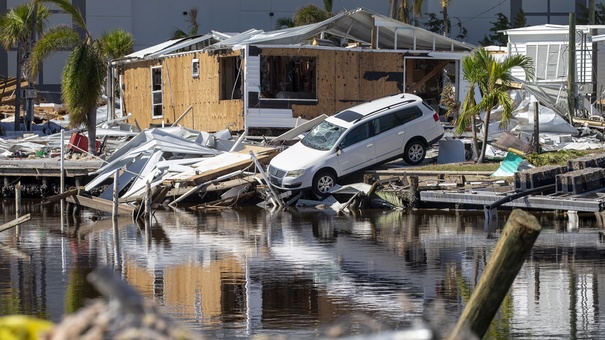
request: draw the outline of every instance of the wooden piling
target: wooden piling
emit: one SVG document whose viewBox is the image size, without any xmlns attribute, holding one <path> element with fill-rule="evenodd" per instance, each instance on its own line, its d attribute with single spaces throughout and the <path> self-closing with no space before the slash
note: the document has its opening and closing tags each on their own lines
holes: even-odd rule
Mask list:
<svg viewBox="0 0 605 340">
<path fill-rule="evenodd" d="M 15 186 L 15 214 L 16 214 L 15 218 L 18 220 L 21 214 L 21 184 L 19 181 Z M 19 225 L 16 225 L 15 232 L 16 232 L 16 236 L 19 237 L 20 231 Z"/>
<path fill-rule="evenodd" d="M 450 339 L 464 339 L 472 331 L 480 340 L 484 335 L 525 260 L 529 254 L 541 230 L 538 220 L 532 215 L 521 210 L 513 210 L 504 228 L 501 236 L 485 269 L 470 299 L 462 313 L 449 338 Z"/>
<path fill-rule="evenodd" d="M 119 186 L 119 169 L 114 172 L 113 193 L 113 198 L 112 221 L 113 238 L 114 246 L 114 268 L 119 271 L 121 267 L 120 250 L 120 246 L 118 228 L 118 216 Z"/>
</svg>

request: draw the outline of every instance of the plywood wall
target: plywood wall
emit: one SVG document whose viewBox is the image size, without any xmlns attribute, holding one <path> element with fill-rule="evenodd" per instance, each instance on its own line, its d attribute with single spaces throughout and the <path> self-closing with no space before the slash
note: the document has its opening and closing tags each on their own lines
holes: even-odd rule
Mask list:
<svg viewBox="0 0 605 340">
<path fill-rule="evenodd" d="M 158 60 L 140 62 L 124 65 L 122 70 L 124 87 L 123 93 L 125 112 L 134 115 L 128 123 L 134 123 L 135 118 L 141 128 L 162 124 L 171 125 L 191 106 L 191 110 L 179 121 L 179 125 L 196 130 L 212 132 L 228 128 L 233 131 L 243 130 L 244 126 L 243 115 L 243 103 L 242 99 L 228 100 L 219 100 L 219 58 L 229 56 L 239 55 L 239 51 L 226 54 L 185 54 Z M 153 120 L 151 110 L 151 67 L 161 65 L 162 69 L 163 102 L 164 116 Z M 199 59 L 199 78 L 192 77 L 192 60 L 195 58 Z"/>
<path fill-rule="evenodd" d="M 402 92 L 403 76 L 403 55 L 399 53 L 381 51 L 355 50 L 350 51 L 336 50 L 315 50 L 318 58 L 317 65 L 317 95 L 318 101 L 317 105 L 292 105 L 293 116 L 308 119 L 316 117 L 324 113 L 330 115 L 342 110 L 360 103 L 393 94 Z M 262 50 L 265 55 L 266 50 Z"/>
</svg>

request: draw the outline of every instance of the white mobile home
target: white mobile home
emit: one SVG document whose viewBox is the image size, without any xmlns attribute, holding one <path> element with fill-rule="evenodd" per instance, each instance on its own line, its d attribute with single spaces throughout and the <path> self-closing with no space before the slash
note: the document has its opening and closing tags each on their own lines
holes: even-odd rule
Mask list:
<svg viewBox="0 0 605 340">
<path fill-rule="evenodd" d="M 535 73 L 534 80 L 536 85 L 540 85 L 544 88 L 558 89 L 562 96 L 566 97 L 570 56 L 569 41 L 569 25 L 538 25 L 527 27 L 511 29 L 502 32 L 508 36 L 508 55 L 514 55 L 519 54 L 531 57 L 534 61 Z M 600 35 L 605 34 L 605 25 L 577 25 L 575 36 L 575 88 L 577 95 L 585 97 L 598 96 L 591 101 L 594 101 L 601 98 L 602 87 L 605 83 L 605 54 L 598 51 L 602 46 Z M 522 69 L 513 69 L 513 75 L 518 78 L 525 79 Z M 579 109 L 582 109 L 581 103 Z"/>
</svg>

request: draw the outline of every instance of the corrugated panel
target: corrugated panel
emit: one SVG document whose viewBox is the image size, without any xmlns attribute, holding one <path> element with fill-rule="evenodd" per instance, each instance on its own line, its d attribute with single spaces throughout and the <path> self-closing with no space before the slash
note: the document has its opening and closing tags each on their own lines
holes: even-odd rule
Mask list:
<svg viewBox="0 0 605 340">
<path fill-rule="evenodd" d="M 260 92 L 260 56 L 250 56 L 246 56 L 245 75 L 245 79 L 248 87 L 247 92 Z"/>
</svg>

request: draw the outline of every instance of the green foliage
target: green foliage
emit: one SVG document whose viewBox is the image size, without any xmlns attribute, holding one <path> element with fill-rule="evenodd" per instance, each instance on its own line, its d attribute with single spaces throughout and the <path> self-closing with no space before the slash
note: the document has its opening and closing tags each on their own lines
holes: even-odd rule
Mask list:
<svg viewBox="0 0 605 340">
<path fill-rule="evenodd" d="M 443 20 L 438 17 L 435 13 L 426 13 L 428 16 L 428 21 L 423 23 L 426 29 L 432 32 L 439 34 L 443 34 L 444 28 Z M 459 18 L 454 18 L 458 21 L 455 25 L 458 29 L 458 33 L 455 38 L 459 40 L 464 40 L 468 34 L 467 29 L 462 26 L 462 23 Z M 448 20 L 448 26 L 452 27 L 451 26 L 451 22 L 452 21 Z"/>
<path fill-rule="evenodd" d="M 488 30 L 493 33 L 485 35 L 483 40 L 478 42 L 480 45 L 485 46 L 494 45 L 503 46 L 507 44 L 507 37 L 503 34 L 498 31 L 505 30 L 511 28 L 510 22 L 506 16 L 502 13 L 497 13 L 497 18 L 495 22 L 491 22 L 493 26 Z"/>
<path fill-rule="evenodd" d="M 290 28 L 295 26 L 293 21 L 291 18 L 283 17 L 278 19 L 277 20 L 274 28 L 277 30 L 284 28 Z"/>
<path fill-rule="evenodd" d="M 490 121 L 491 110 L 498 104 L 503 107 L 501 126 L 506 125 L 511 118 L 512 110 L 512 101 L 507 92 L 509 86 L 512 79 L 511 70 L 515 67 L 520 67 L 524 70 L 526 78 L 531 81 L 533 78 L 533 62 L 531 58 L 521 55 L 516 55 L 508 57 L 500 62 L 495 60 L 493 56 L 486 51 L 483 47 L 479 47 L 470 55 L 465 57 L 462 62 L 464 78 L 470 83 L 469 91 L 462 105 L 461 113 L 456 122 L 456 132 L 459 133 L 465 130 L 468 125 L 474 120 L 474 117 L 482 111 L 485 111 L 483 144 L 478 162 L 483 162 L 489 133 L 488 128 Z M 475 103 L 474 94 L 474 90 L 477 85 L 481 91 L 483 97 L 479 103 Z"/>
<path fill-rule="evenodd" d="M 120 28 L 119 28 L 112 31 L 103 33 L 99 40 L 100 47 L 103 55 L 108 59 L 114 59 L 128 54 L 132 52 L 134 43 L 134 37 L 129 33 Z"/>
<path fill-rule="evenodd" d="M 601 3 L 595 4 L 595 20 L 594 25 L 601 25 L 605 24 L 605 4 Z M 589 24 L 589 10 L 585 5 L 581 5 L 581 10 L 576 19 L 577 23 L 583 25 Z"/>
<path fill-rule="evenodd" d="M 299 26 L 311 24 L 320 22 L 327 19 L 331 16 L 327 11 L 323 10 L 312 4 L 309 4 L 298 9 L 294 15 L 293 20 L 295 26 Z"/>
<path fill-rule="evenodd" d="M 33 3 L 24 4 L 10 10 L 4 15 L 0 17 L 0 44 L 7 50 L 16 46 L 18 42 L 27 42 L 30 40 L 32 31 L 33 10 Z M 46 6 L 38 6 L 36 14 L 36 28 L 37 32 L 41 31 L 45 28 L 50 12 Z"/>
<path fill-rule="evenodd" d="M 88 127 L 89 149 L 91 153 L 95 153 L 96 136 L 96 114 L 97 102 L 101 95 L 107 68 L 107 59 L 119 57 L 131 50 L 134 42 L 133 37 L 119 28 L 103 35 L 100 40 L 93 40 L 91 35 L 79 10 L 67 0 L 36 0 L 36 1 L 54 4 L 70 15 L 75 27 L 61 25 L 54 27 L 43 33 L 39 40 L 34 47 L 32 55 L 35 56 L 36 66 L 53 52 L 63 50 L 67 47 L 74 48 L 66 60 L 62 76 L 62 96 L 69 114 L 71 127 L 78 128 L 82 123 Z M 85 37 L 79 36 L 82 31 Z M 76 30 L 77 26 L 82 30 Z"/>
<path fill-rule="evenodd" d="M 189 30 L 190 31 L 186 32 L 178 28 L 175 29 L 171 35 L 171 39 L 178 39 L 190 36 L 194 36 L 198 34 L 199 26 L 197 19 L 198 9 L 194 7 L 189 10 L 187 17 L 185 21 L 189 23 Z"/>
<path fill-rule="evenodd" d="M 518 28 L 527 26 L 525 13 L 524 12 L 521 8 L 515 17 L 515 18 L 512 25 L 512 28 Z"/>
<path fill-rule="evenodd" d="M 80 42 L 81 40 L 79 33 L 69 26 L 65 25 L 58 25 L 47 30 L 38 40 L 32 51 L 30 68 L 33 75 L 37 75 L 42 62 L 52 54 L 55 52 L 67 49 L 70 50 Z"/>
<path fill-rule="evenodd" d="M 67 58 L 63 72 L 62 90 L 64 102 L 70 113 L 70 124 L 75 127 L 84 124 L 89 128 L 94 122 L 88 121 L 88 114 L 90 110 L 96 108 L 97 101 L 101 94 L 102 87 L 106 72 L 106 63 L 95 46 L 84 44 L 79 44 Z"/>
<path fill-rule="evenodd" d="M 6 14 L 0 17 L 0 45 L 7 50 L 18 46 L 23 68 L 26 72 L 26 76 L 31 83 L 36 74 L 31 72 L 31 57 L 31 46 L 32 24 L 34 9 L 36 12 L 36 31 L 41 32 L 46 26 L 47 19 L 50 15 L 50 11 L 47 7 L 34 3 L 30 3 L 21 5 L 9 10 Z M 33 6 L 37 5 L 37 9 Z"/>
<path fill-rule="evenodd" d="M 460 163 L 438 164 L 430 164 L 418 167 L 417 170 L 436 171 L 468 171 L 472 172 L 481 171 L 486 171 L 493 172 L 497 170 L 500 166 L 499 162 L 487 162 L 479 164 L 473 163 Z"/>
<path fill-rule="evenodd" d="M 568 160 L 579 158 L 595 151 L 568 150 L 560 150 L 555 152 L 535 153 L 531 153 L 526 155 L 525 159 L 531 164 L 535 166 L 560 165 L 561 166 L 566 165 Z"/>
</svg>

